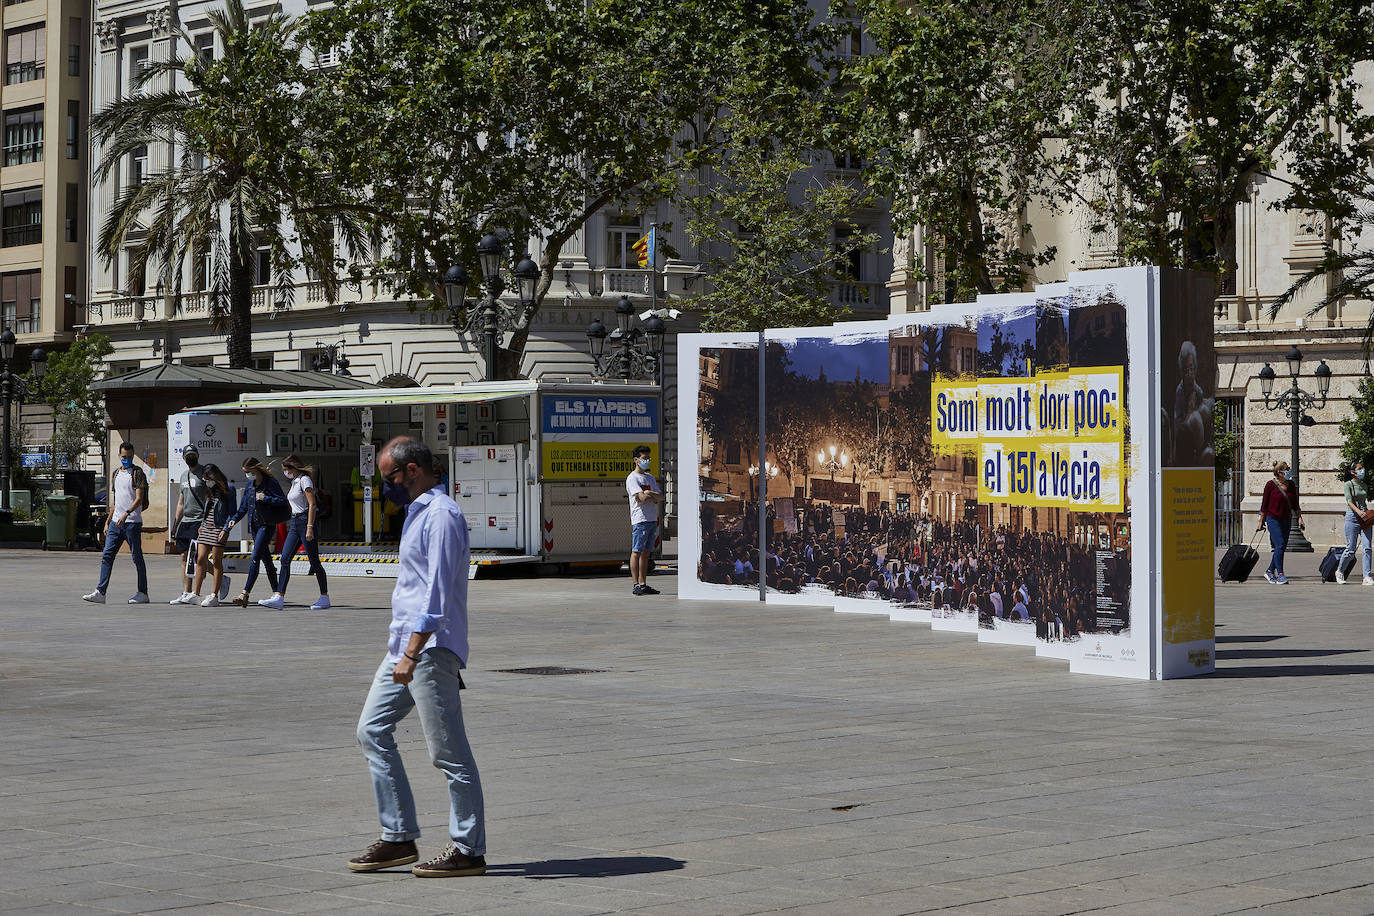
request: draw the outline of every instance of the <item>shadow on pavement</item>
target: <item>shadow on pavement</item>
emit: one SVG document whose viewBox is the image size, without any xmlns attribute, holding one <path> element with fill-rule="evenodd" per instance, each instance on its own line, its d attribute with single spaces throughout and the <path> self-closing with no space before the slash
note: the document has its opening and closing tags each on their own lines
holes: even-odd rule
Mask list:
<svg viewBox="0 0 1374 916">
<path fill-rule="evenodd" d="M 1287 638 L 1287 636 L 1281 635 L 1267 635 L 1265 636 L 1218 636 L 1214 639 L 1218 643 L 1244 643 L 1267 642 Z M 1218 624 L 1218 629 L 1222 626 Z"/>
<path fill-rule="evenodd" d="M 680 870 L 685 867 L 685 861 L 661 856 L 623 856 L 619 857 L 597 857 L 593 858 L 544 860 L 525 863 L 503 863 L 488 866 L 487 876 L 520 877 L 535 879 L 586 878 L 604 878 Z"/>
<path fill-rule="evenodd" d="M 1374 665 L 1346 665 L 1342 664 L 1326 665 L 1312 664 L 1314 665 L 1283 665 L 1259 666 L 1220 667 L 1212 674 L 1203 677 L 1226 678 L 1306 677 L 1312 677 L 1346 675 L 1374 675 Z"/>
<path fill-rule="evenodd" d="M 1295 648 L 1289 649 L 1277 648 L 1271 649 L 1262 648 L 1258 649 L 1217 649 L 1216 654 L 1217 660 L 1230 659 L 1293 658 L 1304 658 L 1325 657 L 1363 652 L 1368 651 L 1363 649 L 1301 649 Z"/>
</svg>

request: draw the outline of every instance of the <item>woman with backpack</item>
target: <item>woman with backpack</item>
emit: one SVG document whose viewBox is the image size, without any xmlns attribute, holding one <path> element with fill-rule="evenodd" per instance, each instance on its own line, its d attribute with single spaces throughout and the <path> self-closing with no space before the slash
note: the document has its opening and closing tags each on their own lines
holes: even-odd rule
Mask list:
<svg viewBox="0 0 1374 916">
<path fill-rule="evenodd" d="M 1283 569 L 1283 556 L 1286 549 L 1292 520 L 1295 516 L 1300 529 L 1306 528 L 1302 518 L 1297 489 L 1292 480 L 1291 470 L 1287 461 L 1279 460 L 1273 464 L 1273 476 L 1264 487 L 1260 509 L 1258 530 L 1268 528 L 1273 554 L 1269 567 L 1265 573 L 1266 580 L 1273 584 L 1289 584 Z"/>
<path fill-rule="evenodd" d="M 247 481 L 242 499 L 237 509 L 227 522 L 227 529 L 243 518 L 249 518 L 249 528 L 253 536 L 254 546 L 249 563 L 250 567 L 243 590 L 233 600 L 233 604 L 246 608 L 250 599 L 250 593 L 258 576 L 260 563 L 265 569 L 269 583 L 275 593 L 278 588 L 278 578 L 272 555 L 273 537 L 277 526 L 290 518 L 287 497 L 269 469 L 254 457 L 247 457 L 241 465 Z"/>
<path fill-rule="evenodd" d="M 223 555 L 230 527 L 228 520 L 232 511 L 232 492 L 224 473 L 214 463 L 203 466 L 202 476 L 206 484 L 207 493 L 202 524 L 197 535 L 198 551 L 193 591 L 192 605 L 199 599 L 208 564 L 214 571 L 213 588 L 210 596 L 199 602 L 201 607 L 216 607 L 220 605 L 219 595 L 224 579 Z"/>
<path fill-rule="evenodd" d="M 271 597 L 258 601 L 259 605 L 278 610 L 284 609 L 284 599 L 291 573 L 291 563 L 300 546 L 304 545 L 310 564 L 310 571 L 316 576 L 321 597 L 311 606 L 312 611 L 331 607 L 328 591 L 327 575 L 320 561 L 315 528 L 319 501 L 317 497 L 314 479 L 315 471 L 293 454 L 286 457 L 282 463 L 283 475 L 292 482 L 287 498 L 291 514 L 280 560 L 279 586 Z"/>
</svg>

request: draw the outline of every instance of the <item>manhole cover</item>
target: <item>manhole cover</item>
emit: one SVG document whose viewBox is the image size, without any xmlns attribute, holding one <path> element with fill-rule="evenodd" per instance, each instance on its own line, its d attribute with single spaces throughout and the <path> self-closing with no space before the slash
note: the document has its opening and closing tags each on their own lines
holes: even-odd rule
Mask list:
<svg viewBox="0 0 1374 916">
<path fill-rule="evenodd" d="M 551 676 L 572 675 L 591 673 L 603 673 L 608 669 L 592 669 L 555 666 L 539 666 L 535 667 L 504 669 L 497 669 L 497 673 L 506 673 Z"/>
</svg>

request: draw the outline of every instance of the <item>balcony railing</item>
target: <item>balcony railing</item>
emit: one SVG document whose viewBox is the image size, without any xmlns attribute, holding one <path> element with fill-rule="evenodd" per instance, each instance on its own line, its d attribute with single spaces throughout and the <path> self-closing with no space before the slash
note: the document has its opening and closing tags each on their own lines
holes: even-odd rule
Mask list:
<svg viewBox="0 0 1374 916">
<path fill-rule="evenodd" d="M 86 311 L 87 323 L 95 326 L 159 319 L 163 316 L 163 297 L 154 293 L 135 296 L 119 296 L 100 299 L 90 304 Z M 340 289 L 338 305 L 369 302 L 380 297 L 392 301 L 385 291 L 385 277 L 376 277 L 375 291 L 372 277 L 360 285 L 342 285 Z M 208 317 L 210 311 L 211 292 L 182 292 L 177 302 L 174 319 L 192 319 Z M 324 283 L 320 281 L 307 281 L 295 285 L 294 305 L 318 308 L 330 305 L 326 300 Z M 255 314 L 269 315 L 277 312 L 278 287 L 269 285 L 255 286 L 251 294 L 251 311 Z M 638 274 L 647 275 L 647 271 L 637 271 Z"/>
<path fill-rule="evenodd" d="M 853 308 L 870 308 L 875 307 L 878 301 L 878 294 L 881 284 L 876 282 L 856 281 L 845 281 L 836 283 L 834 287 L 833 300 L 838 305 Z"/>
<path fill-rule="evenodd" d="M 603 295 L 639 295 L 646 296 L 650 295 L 650 270 L 644 269 L 605 268 L 602 272 L 603 287 Z"/>
</svg>

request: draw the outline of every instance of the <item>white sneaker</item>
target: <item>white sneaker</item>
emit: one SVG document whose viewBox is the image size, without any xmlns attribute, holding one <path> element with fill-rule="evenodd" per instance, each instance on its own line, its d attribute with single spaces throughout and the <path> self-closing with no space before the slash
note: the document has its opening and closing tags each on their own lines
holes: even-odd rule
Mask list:
<svg viewBox="0 0 1374 916">
<path fill-rule="evenodd" d="M 180 596 L 169 601 L 169 605 L 183 605 L 190 604 L 194 598 L 194 595 L 190 592 L 183 592 Z"/>
<path fill-rule="evenodd" d="M 220 601 L 226 600 L 229 594 L 231 586 L 231 578 L 226 574 L 222 579 L 222 583 L 217 595 Z"/>
<path fill-rule="evenodd" d="M 1363 585 L 1368 586 L 1374 586 L 1374 578 L 1367 576 L 1363 580 Z"/>
<path fill-rule="evenodd" d="M 201 607 L 218 607 L 220 604 L 220 600 L 217 594 L 213 594 L 199 603 Z"/>
<path fill-rule="evenodd" d="M 89 594 L 83 596 L 83 600 L 89 602 L 99 604 L 104 604 L 106 600 L 105 595 L 97 589 Z"/>
<path fill-rule="evenodd" d="M 1338 570 L 1335 575 L 1335 583 L 1341 585 L 1346 584 L 1347 580 L 1346 575 Z"/>
<path fill-rule="evenodd" d="M 284 597 L 275 594 L 267 599 L 259 600 L 257 603 L 261 606 L 268 608 L 279 610 L 284 609 Z"/>
<path fill-rule="evenodd" d="M 1264 578 L 1271 584 L 1278 584 L 1278 580 L 1273 573 L 1274 572 L 1266 570 L 1264 574 Z"/>
<path fill-rule="evenodd" d="M 331 603 L 329 597 L 326 595 L 321 595 L 315 603 L 311 605 L 311 610 L 321 610 L 331 608 Z"/>
<path fill-rule="evenodd" d="M 128 604 L 142 604 L 149 603 L 149 596 L 144 592 L 138 592 L 128 599 Z"/>
</svg>

